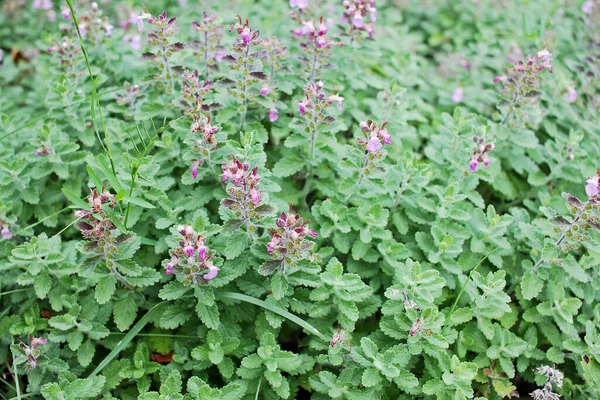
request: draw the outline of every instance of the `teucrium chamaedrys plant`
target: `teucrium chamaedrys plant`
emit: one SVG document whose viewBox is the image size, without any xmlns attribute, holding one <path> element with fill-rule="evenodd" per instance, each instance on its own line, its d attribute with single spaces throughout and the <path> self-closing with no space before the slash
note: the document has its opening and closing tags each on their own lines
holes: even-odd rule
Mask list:
<svg viewBox="0 0 600 400">
<path fill-rule="evenodd" d="M 153 1 L 142 4 L 5 0 L 0 7 L 0 343 L 0 397 L 62 399 L 353 399 L 494 400 L 529 395 L 536 399 L 591 399 L 600 397 L 600 261 L 600 176 L 594 155 L 600 152 L 598 125 L 598 1 L 506 3 L 502 9 L 466 0 L 427 4 L 349 0 L 336 3 L 304 0 L 278 3 Z"/>
</svg>

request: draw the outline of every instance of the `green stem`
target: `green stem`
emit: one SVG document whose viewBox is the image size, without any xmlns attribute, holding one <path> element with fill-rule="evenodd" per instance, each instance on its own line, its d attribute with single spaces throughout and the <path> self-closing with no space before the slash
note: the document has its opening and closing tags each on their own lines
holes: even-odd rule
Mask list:
<svg viewBox="0 0 600 400">
<path fill-rule="evenodd" d="M 59 214 L 69 209 L 70 207 L 68 206 L 47 216 L 33 224 L 30 225 L 15 232 L 15 235 L 32 228 Z"/>
<path fill-rule="evenodd" d="M 448 319 L 450 319 L 465 289 L 473 274 L 483 262 L 484 261 L 491 255 L 496 251 L 500 249 L 498 246 L 497 248 L 493 250 L 482 258 L 475 266 L 471 271 L 468 276 L 459 293 L 448 315 Z"/>
<path fill-rule="evenodd" d="M 197 339 L 200 337 L 196 336 L 189 335 L 171 334 L 148 333 L 145 334 L 143 333 L 139 333 L 135 336 L 142 337 L 166 337 L 171 338 L 192 339 Z M 125 335 L 128 333 L 120 332 L 111 332 L 108 334 L 113 335 Z"/>
<path fill-rule="evenodd" d="M 16 289 L 4 292 L 0 292 L 0 298 L 6 295 L 27 291 L 32 289 L 33 288 L 30 287 L 26 288 Z"/>
<path fill-rule="evenodd" d="M 303 328 L 307 331 L 317 336 L 328 343 L 330 339 L 318 331 L 314 326 L 295 315 L 277 306 L 265 302 L 265 301 L 257 299 L 253 297 L 238 293 L 224 292 L 218 292 L 218 297 L 242 301 L 253 304 L 280 315 L 295 323 Z"/>
<path fill-rule="evenodd" d="M 261 375 L 257 388 L 256 394 L 255 396 L 255 400 L 258 400 L 260 391 L 260 388 L 262 383 L 263 377 L 265 375 Z"/>
<path fill-rule="evenodd" d="M 20 381 L 19 383 L 18 369 L 17 365 L 15 362 L 15 356 L 13 352 L 12 356 L 13 362 L 13 369 L 14 377 L 16 388 L 17 400 L 21 400 Z M 12 345 L 14 345 L 14 338 L 15 337 L 11 338 Z"/>
<path fill-rule="evenodd" d="M 99 114 L 102 128 L 104 135 L 106 147 L 106 151 L 110 162 L 113 174 L 117 176 L 112 155 L 108 133 L 101 109 L 100 102 L 97 91 L 97 81 L 92 72 L 86 48 L 81 34 L 77 17 L 73 5 L 72 0 L 66 0 L 68 6 L 75 25 L 79 40 L 81 49 L 84 56 L 88 72 L 92 83 L 91 108 L 92 125 L 96 131 L 95 105 L 97 104 Z"/>
</svg>

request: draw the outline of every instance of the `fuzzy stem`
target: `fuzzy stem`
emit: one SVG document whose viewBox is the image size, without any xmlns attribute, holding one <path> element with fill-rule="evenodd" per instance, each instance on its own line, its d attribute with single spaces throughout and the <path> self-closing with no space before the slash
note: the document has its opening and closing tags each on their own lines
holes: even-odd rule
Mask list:
<svg viewBox="0 0 600 400">
<path fill-rule="evenodd" d="M 242 89 L 243 96 L 242 103 L 243 111 L 241 114 L 241 128 L 243 131 L 245 124 L 247 109 L 247 78 L 245 72 L 248 68 L 248 57 L 250 48 L 249 44 L 246 48 L 243 65 L 242 78 L 242 84 L 243 82 Z"/>
<path fill-rule="evenodd" d="M 15 357 L 14 352 L 12 355 L 13 361 L 14 379 L 16 388 L 17 400 L 21 400 L 20 379 L 19 381 L 18 369 L 17 365 L 15 362 Z M 14 338 L 11 338 L 12 343 L 14 346 Z"/>
</svg>

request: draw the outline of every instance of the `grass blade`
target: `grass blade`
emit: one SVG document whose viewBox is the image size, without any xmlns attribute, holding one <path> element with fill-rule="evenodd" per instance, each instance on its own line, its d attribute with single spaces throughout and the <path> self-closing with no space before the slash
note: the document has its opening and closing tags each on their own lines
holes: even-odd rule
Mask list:
<svg viewBox="0 0 600 400">
<path fill-rule="evenodd" d="M 121 352 L 136 336 L 139 333 L 161 308 L 168 303 L 164 301 L 157 304 L 150 309 L 133 327 L 118 344 L 90 374 L 88 377 L 92 377 L 98 374 Z"/>
<path fill-rule="evenodd" d="M 264 301 L 257 299 L 253 297 L 238 293 L 224 292 L 219 292 L 218 294 L 221 298 L 225 298 L 243 301 L 260 306 L 265 309 L 280 315 L 297 324 L 304 328 L 307 331 L 317 336 L 328 343 L 330 339 L 321 333 L 313 326 L 307 322 L 295 315 L 277 306 L 269 304 Z"/>
</svg>

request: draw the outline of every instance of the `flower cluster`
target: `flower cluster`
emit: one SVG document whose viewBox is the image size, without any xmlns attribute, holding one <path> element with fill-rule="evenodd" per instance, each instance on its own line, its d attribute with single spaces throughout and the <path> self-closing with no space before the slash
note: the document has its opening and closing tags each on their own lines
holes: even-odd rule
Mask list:
<svg viewBox="0 0 600 400">
<path fill-rule="evenodd" d="M 300 60 L 305 65 L 307 73 L 311 80 L 315 80 L 317 76 L 317 71 L 322 68 L 329 66 L 327 60 L 331 55 L 331 51 L 332 47 L 337 46 L 343 47 L 342 43 L 327 36 L 329 29 L 327 23 L 323 21 L 323 16 L 317 22 L 303 21 L 301 26 L 294 31 L 295 36 L 301 40 L 300 47 L 305 54 Z"/>
<path fill-rule="evenodd" d="M 20 343 L 19 347 L 24 353 L 27 358 L 27 362 L 26 367 L 30 370 L 37 366 L 37 361 L 41 354 L 39 347 L 48 343 L 48 339 L 41 337 L 37 338 L 29 334 L 29 346 L 22 342 Z"/>
<path fill-rule="evenodd" d="M 536 369 L 538 374 L 546 376 L 547 380 L 546 384 L 540 389 L 536 389 L 534 392 L 530 393 L 534 400 L 559 400 L 561 396 L 553 392 L 553 385 L 559 388 L 562 388 L 563 380 L 563 376 L 562 372 L 554 368 L 544 365 Z"/>
<path fill-rule="evenodd" d="M 472 154 L 469 164 L 469 168 L 473 171 L 476 171 L 480 163 L 483 163 L 487 167 L 490 162 L 488 155 L 488 153 L 494 149 L 495 145 L 492 143 L 487 143 L 484 137 L 473 136 L 473 140 L 476 144 L 476 148 Z"/>
<path fill-rule="evenodd" d="M 75 224 L 85 238 L 97 242 L 102 247 L 112 240 L 110 232 L 116 228 L 113 222 L 107 216 L 102 207 L 106 203 L 109 208 L 113 208 L 116 204 L 115 196 L 102 187 L 100 195 L 96 189 L 91 189 L 91 193 L 87 200 L 90 204 L 90 210 L 77 210 L 74 214 L 80 220 Z"/>
<path fill-rule="evenodd" d="M 324 81 L 319 81 L 316 83 L 310 82 L 305 86 L 304 91 L 305 97 L 297 103 L 299 113 L 305 117 L 305 118 L 314 122 L 325 122 L 330 121 L 330 117 L 325 116 L 323 112 L 328 106 L 336 102 L 338 110 L 341 111 L 344 98 L 333 92 L 329 95 L 323 90 L 324 86 Z"/>
<path fill-rule="evenodd" d="M 380 129 L 376 123 L 369 119 L 368 121 L 360 121 L 360 129 L 366 134 L 367 140 L 360 138 L 357 140 L 358 144 L 362 146 L 368 152 L 379 158 L 381 157 L 380 152 L 384 144 L 387 145 L 391 145 L 391 137 L 388 133 L 386 128 L 387 122 L 384 122 Z"/>
<path fill-rule="evenodd" d="M 38 156 L 47 156 L 54 153 L 54 150 L 52 146 L 47 144 L 41 143 L 40 142 L 40 147 L 37 148 L 35 152 L 35 155 Z"/>
<path fill-rule="evenodd" d="M 513 112 L 519 113 L 520 107 L 527 104 L 533 98 L 537 97 L 540 94 L 539 85 L 540 74 L 546 70 L 551 73 L 553 69 L 551 63 L 552 59 L 552 55 L 547 49 L 543 49 L 535 55 L 529 55 L 525 61 L 519 60 L 510 68 L 506 69 L 505 74 L 494 78 L 494 83 L 502 82 L 503 86 L 503 93 L 506 100 L 511 102 L 509 104 L 509 109 L 506 116 Z M 503 122 L 507 121 L 505 116 Z"/>
<path fill-rule="evenodd" d="M 71 39 L 67 37 L 63 37 L 61 44 L 55 41 L 55 45 L 47 49 L 49 53 L 53 53 L 57 55 L 60 61 L 60 67 L 68 74 L 74 74 L 80 48 L 78 44 L 77 46 Z"/>
<path fill-rule="evenodd" d="M 236 81 L 234 87 L 230 89 L 230 94 L 235 98 L 239 100 L 241 104 L 238 110 L 240 114 L 242 129 L 245 125 L 245 121 L 249 102 L 255 100 L 255 94 L 250 90 L 252 86 L 257 84 L 261 81 L 266 81 L 266 76 L 262 71 L 262 64 L 255 62 L 265 57 L 267 51 L 261 51 L 251 52 L 252 46 L 258 46 L 262 42 L 259 40 L 260 32 L 250 28 L 248 19 L 243 23 L 241 17 L 237 16 L 237 22 L 230 27 L 229 32 L 235 30 L 239 36 L 234 42 L 232 46 L 233 52 L 237 55 L 227 55 L 224 60 L 231 63 L 231 69 L 241 73 L 241 77 Z"/>
<path fill-rule="evenodd" d="M 205 245 L 206 238 L 195 232 L 192 225 L 179 225 L 177 229 L 181 236 L 177 248 L 169 253 L 171 258 L 165 265 L 167 275 L 174 274 L 182 278 L 182 283 L 187 285 L 204 283 L 215 278 L 219 272 L 219 268 L 213 264 L 212 260 L 214 252 Z"/>
<path fill-rule="evenodd" d="M 347 23 L 349 28 L 349 34 L 353 39 L 358 36 L 364 31 L 366 32 L 371 39 L 373 36 L 373 24 L 376 20 L 376 8 L 374 5 L 374 0 L 343 0 L 344 11 L 342 21 L 343 23 Z"/>
<path fill-rule="evenodd" d="M 175 23 L 176 17 L 168 18 L 165 10 L 157 17 L 152 16 L 144 6 L 144 13 L 138 17 L 138 27 L 140 31 L 143 30 L 143 21 L 145 20 L 157 28 L 148 34 L 148 44 L 158 48 L 155 53 L 147 52 L 142 55 L 142 58 L 151 60 L 154 65 L 160 70 L 162 75 L 156 78 L 167 80 L 168 84 L 167 86 L 162 85 L 168 93 L 174 92 L 174 78 L 183 71 L 181 67 L 171 65 L 169 60 L 173 53 L 180 51 L 184 49 L 184 44 L 180 42 L 169 43 L 169 38 L 173 37 L 178 31 L 178 27 Z"/>
<path fill-rule="evenodd" d="M 213 81 L 199 81 L 199 73 L 196 69 L 193 73 L 185 72 L 182 74 L 183 78 L 181 82 L 181 93 L 183 98 L 181 104 L 186 114 L 195 114 L 204 111 L 210 110 L 210 107 L 204 105 L 204 96 L 212 91 Z"/>
<path fill-rule="evenodd" d="M 96 2 L 92 2 L 91 7 L 78 15 L 79 29 L 82 36 L 91 43 L 92 46 L 96 46 L 103 41 L 106 36 L 110 36 L 114 30 L 114 26 L 110 24 L 107 17 L 103 17 L 102 9 L 101 11 Z M 64 17 L 67 14 L 63 14 Z"/>
<path fill-rule="evenodd" d="M 192 150 L 195 158 L 192 161 L 190 171 L 194 180 L 197 179 L 198 172 L 198 168 L 202 166 L 205 162 L 210 163 L 210 153 L 217 148 L 217 141 L 215 135 L 221 128 L 218 126 L 211 126 L 211 117 L 202 115 L 198 116 L 194 116 L 194 121 L 191 126 L 192 132 L 197 134 Z"/>
<path fill-rule="evenodd" d="M 291 205 L 288 213 L 282 212 L 280 216 L 275 219 L 276 227 L 268 230 L 270 241 L 267 245 L 267 250 L 271 255 L 272 259 L 282 267 L 281 272 L 285 272 L 286 267 L 294 267 L 298 261 L 305 258 L 307 252 L 313 248 L 314 243 L 306 239 L 307 235 L 314 238 L 318 236 L 316 232 L 306 226 L 311 221 L 302 219 L 299 214 L 293 214 L 292 205 Z"/>
<path fill-rule="evenodd" d="M 251 169 L 248 163 L 241 162 L 231 155 L 232 160 L 226 164 L 222 166 L 221 182 L 231 182 L 232 186 L 227 187 L 227 192 L 230 198 L 222 200 L 222 205 L 233 212 L 236 219 L 236 227 L 248 223 L 249 232 L 252 233 L 256 228 L 252 223 L 253 220 L 260 220 L 273 209 L 268 205 L 263 203 L 263 194 L 260 188 L 260 178 L 257 167 Z"/>
<path fill-rule="evenodd" d="M 208 79 L 210 69 L 217 69 L 216 63 L 221 62 L 223 58 L 226 54 L 224 48 L 220 43 L 222 36 L 222 26 L 216 23 L 217 15 L 209 15 L 204 11 L 201 22 L 192 22 L 192 29 L 200 34 L 201 40 L 197 40 L 191 43 L 192 46 L 197 49 L 195 56 L 197 60 L 203 62 L 205 67 L 204 74 L 204 79 Z"/>
</svg>

